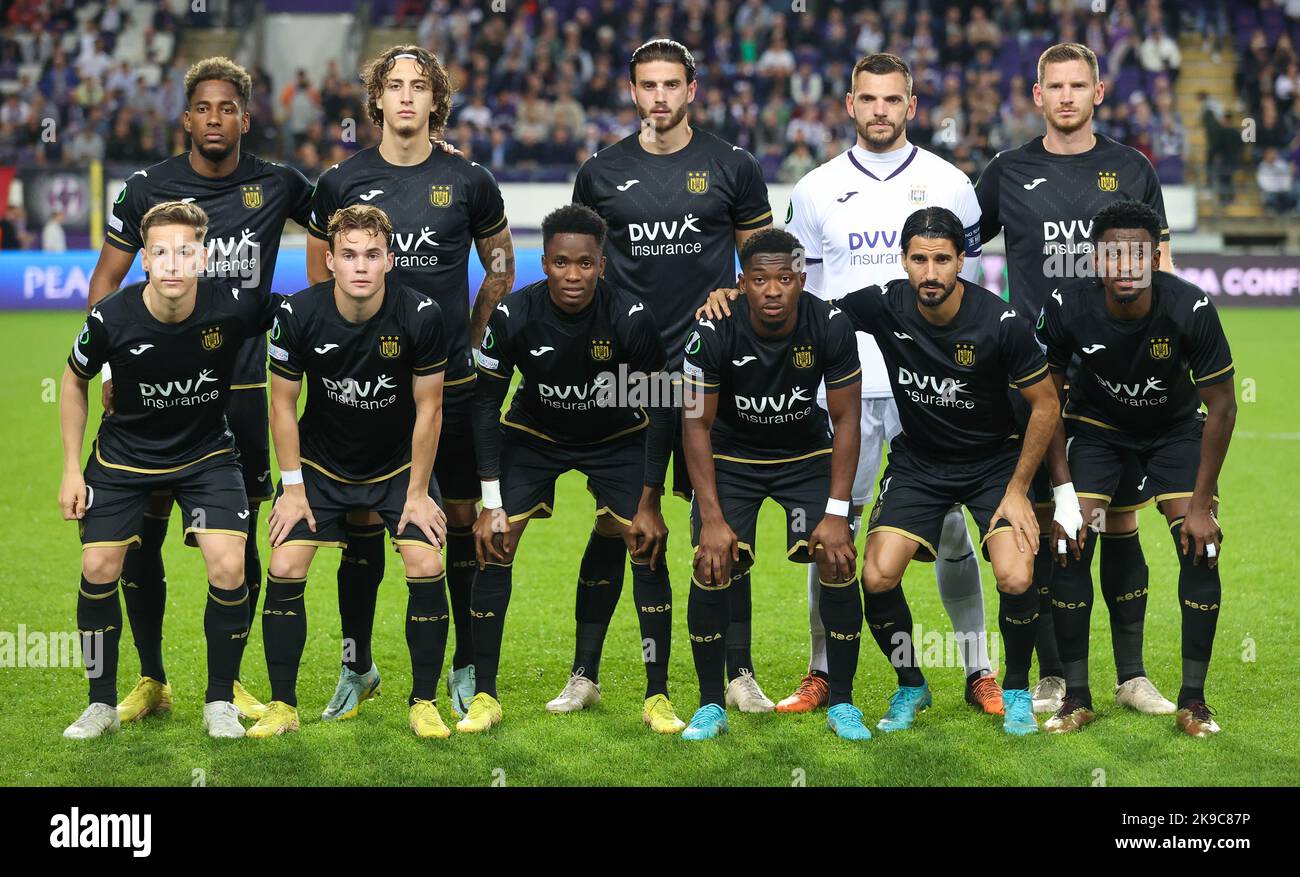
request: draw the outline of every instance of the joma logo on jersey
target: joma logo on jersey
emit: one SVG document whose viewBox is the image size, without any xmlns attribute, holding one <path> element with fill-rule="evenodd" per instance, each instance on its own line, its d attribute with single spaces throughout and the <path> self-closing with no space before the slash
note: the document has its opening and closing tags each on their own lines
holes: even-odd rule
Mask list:
<svg viewBox="0 0 1300 877">
<path fill-rule="evenodd" d="M 812 366 L 814 362 L 813 345 L 796 345 L 793 349 L 793 365 L 798 368 L 808 368 Z"/>
<path fill-rule="evenodd" d="M 608 339 L 600 339 L 592 338 L 590 345 L 590 355 L 593 360 L 598 361 L 607 361 L 611 359 L 612 355 L 612 341 Z"/>
<path fill-rule="evenodd" d="M 431 185 L 430 190 L 430 202 L 434 207 L 445 208 L 451 204 L 452 196 L 452 185 Z"/>
<path fill-rule="evenodd" d="M 214 326 L 202 330 L 201 339 L 202 345 L 204 350 L 212 351 L 221 347 L 223 341 L 220 326 Z"/>
<path fill-rule="evenodd" d="M 975 362 L 975 344 L 959 342 L 955 344 L 954 359 L 957 365 L 965 367 L 973 366 Z"/>
<path fill-rule="evenodd" d="M 160 397 L 168 398 L 174 395 L 184 395 L 198 391 L 205 383 L 218 383 L 218 379 L 211 374 L 211 370 L 203 369 L 196 378 L 180 381 L 169 381 L 163 384 L 139 383 L 140 394 L 142 398 Z"/>
<path fill-rule="evenodd" d="M 1111 171 L 1099 171 L 1097 184 L 1099 189 L 1103 191 L 1110 192 L 1117 191 L 1118 187 L 1117 172 Z"/>
<path fill-rule="evenodd" d="M 1154 337 L 1149 339 L 1149 351 L 1152 358 L 1158 360 L 1162 360 L 1170 358 L 1172 351 L 1171 345 L 1169 337 Z"/>
<path fill-rule="evenodd" d="M 697 194 L 703 194 L 708 191 L 709 185 L 708 171 L 688 171 L 687 189 L 690 193 Z"/>
<path fill-rule="evenodd" d="M 630 241 L 635 242 L 643 240 L 652 241 L 660 237 L 666 240 L 673 240 L 684 236 L 687 231 L 700 233 L 701 229 L 696 225 L 697 219 L 694 214 L 688 214 L 679 222 L 674 220 L 669 222 L 659 221 L 652 223 L 630 223 L 628 227 Z"/>
<path fill-rule="evenodd" d="M 382 358 L 397 358 L 400 354 L 400 336 L 396 335 L 381 335 L 379 341 L 379 352 Z"/>
<path fill-rule="evenodd" d="M 894 231 L 880 230 L 876 231 L 850 232 L 848 238 L 850 251 L 861 249 L 864 247 L 868 249 L 875 249 L 878 244 L 884 248 L 892 250 L 899 239 L 899 231 Z"/>
<path fill-rule="evenodd" d="M 263 190 L 261 184 L 253 184 L 241 186 L 242 200 L 244 206 L 249 209 L 257 209 L 261 207 L 263 203 Z"/>
<path fill-rule="evenodd" d="M 739 395 L 734 396 L 735 404 L 738 411 L 751 411 L 757 413 L 767 412 L 778 413 L 791 410 L 799 403 L 806 403 L 812 401 L 811 394 L 801 386 L 793 390 L 788 394 L 776 397 L 751 397 Z"/>
</svg>

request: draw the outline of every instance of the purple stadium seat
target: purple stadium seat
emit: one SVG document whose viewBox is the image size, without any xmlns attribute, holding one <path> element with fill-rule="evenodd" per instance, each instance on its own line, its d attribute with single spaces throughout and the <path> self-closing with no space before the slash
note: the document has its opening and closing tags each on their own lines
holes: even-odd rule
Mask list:
<svg viewBox="0 0 1300 877">
<path fill-rule="evenodd" d="M 1159 159 L 1156 165 L 1157 176 L 1163 184 L 1172 185 L 1182 184 L 1185 178 L 1184 173 L 1184 162 L 1181 156 L 1167 156 Z"/>
</svg>

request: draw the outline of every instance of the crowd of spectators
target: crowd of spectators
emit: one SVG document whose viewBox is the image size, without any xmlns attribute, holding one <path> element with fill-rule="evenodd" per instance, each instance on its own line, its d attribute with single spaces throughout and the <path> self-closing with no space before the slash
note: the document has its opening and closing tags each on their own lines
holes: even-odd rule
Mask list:
<svg viewBox="0 0 1300 877">
<path fill-rule="evenodd" d="M 770 180 L 792 182 L 851 143 L 854 132 L 842 106 L 853 62 L 871 51 L 894 51 L 912 64 L 918 107 L 908 138 L 938 152 L 975 177 L 994 153 L 1042 133 L 1043 122 L 1030 97 L 1039 53 L 1054 41 L 1082 41 L 1098 52 L 1108 96 L 1097 114 L 1097 129 L 1144 152 L 1167 183 L 1183 182 L 1188 135 L 1173 102 L 1180 66 L 1179 33 L 1196 30 L 1216 50 L 1228 39 L 1238 40 L 1238 87 L 1246 108 L 1260 121 L 1257 163 L 1270 145 L 1294 168 L 1295 107 L 1300 85 L 1290 31 L 1300 22 L 1300 0 L 1261 0 L 1249 19 L 1229 0 L 1112 0 L 1098 13 L 1092 0 L 987 0 L 971 3 L 912 0 L 809 0 L 803 5 L 771 0 L 524 0 L 508 3 L 500 14 L 482 0 L 374 1 L 375 22 L 407 27 L 448 65 L 457 89 L 445 137 L 505 180 L 566 180 L 586 156 L 636 130 L 637 118 L 626 89 L 626 60 L 636 46 L 653 36 L 670 35 L 692 48 L 699 69 L 691 122 L 755 153 Z M 5 4 L 0 39 L 0 81 L 11 80 L 0 108 L 0 163 L 83 164 L 95 158 L 126 165 L 142 165 L 187 148 L 177 120 L 184 106 L 183 76 L 190 60 L 176 54 L 180 21 L 163 0 L 120 6 L 121 0 L 103 0 L 91 8 L 71 0 L 13 0 Z M 310 178 L 378 138 L 363 111 L 365 97 L 355 72 L 332 62 L 322 76 L 301 69 L 289 82 L 275 82 L 256 66 L 249 151 L 294 164 Z M 1221 179 L 1248 159 L 1209 132 L 1227 151 L 1214 151 L 1212 179 Z M 1203 124 L 1233 125 L 1228 108 L 1209 107 Z M 128 54 L 120 51 L 119 36 L 129 22 L 136 25 Z M 1271 187 L 1279 184 L 1276 167 L 1266 173 Z"/>
</svg>

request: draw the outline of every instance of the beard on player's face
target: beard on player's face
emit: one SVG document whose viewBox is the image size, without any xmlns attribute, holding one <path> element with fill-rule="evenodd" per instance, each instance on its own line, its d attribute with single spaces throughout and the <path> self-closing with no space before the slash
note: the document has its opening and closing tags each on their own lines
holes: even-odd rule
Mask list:
<svg viewBox="0 0 1300 877">
<path fill-rule="evenodd" d="M 1060 107 L 1053 108 L 1048 114 L 1048 123 L 1061 134 L 1072 134 L 1090 123 L 1093 117 L 1093 105 L 1089 103 L 1071 105 L 1069 109 L 1075 110 L 1073 115 L 1062 116 Z"/>
<path fill-rule="evenodd" d="M 668 116 L 653 117 L 652 113 L 657 109 L 669 108 L 667 104 L 652 104 L 649 108 L 637 107 L 640 118 L 643 122 L 647 119 L 652 119 L 652 123 L 656 131 L 661 133 L 673 129 L 682 122 L 688 111 L 688 103 L 684 102 L 676 110 L 672 110 Z"/>
<path fill-rule="evenodd" d="M 870 146 L 876 149 L 884 149 L 890 147 L 898 141 L 905 131 L 906 122 L 895 122 L 889 119 L 880 119 L 873 116 L 864 119 L 856 124 L 858 136 Z M 889 125 L 889 129 L 874 127 L 879 121 Z"/>
</svg>

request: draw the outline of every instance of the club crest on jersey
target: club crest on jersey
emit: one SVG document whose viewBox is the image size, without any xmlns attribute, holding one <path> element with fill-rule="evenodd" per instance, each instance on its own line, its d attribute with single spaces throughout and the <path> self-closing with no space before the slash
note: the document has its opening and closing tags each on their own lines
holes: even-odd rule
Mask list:
<svg viewBox="0 0 1300 877">
<path fill-rule="evenodd" d="M 813 345 L 796 345 L 793 349 L 793 365 L 797 368 L 808 368 L 812 366 L 814 362 Z"/>
<path fill-rule="evenodd" d="M 909 195 L 911 203 L 915 205 L 922 205 L 926 203 L 927 199 L 926 187 L 923 183 L 911 186 Z"/>
<path fill-rule="evenodd" d="M 379 344 L 379 352 L 381 356 L 385 358 L 397 358 L 400 353 L 400 336 L 396 335 L 380 335 Z"/>
<path fill-rule="evenodd" d="M 202 345 L 204 350 L 211 351 L 215 350 L 221 347 L 223 341 L 220 326 L 213 326 L 202 330 L 201 337 Z"/>
<path fill-rule="evenodd" d="M 591 341 L 590 354 L 592 359 L 596 361 L 609 361 L 612 356 L 612 340 L 593 338 Z"/>
<path fill-rule="evenodd" d="M 430 190 L 430 201 L 433 207 L 445 208 L 451 204 L 452 196 L 452 185 L 431 185 Z"/>
<path fill-rule="evenodd" d="M 263 203 L 263 192 L 261 184 L 241 185 L 242 201 L 244 206 L 249 209 L 257 209 L 261 207 Z"/>
<path fill-rule="evenodd" d="M 1098 171 L 1098 188 L 1103 191 L 1110 192 L 1117 191 L 1118 187 L 1117 172 L 1111 171 Z"/>
<path fill-rule="evenodd" d="M 971 343 L 957 342 L 955 348 L 954 359 L 957 365 L 965 367 L 973 366 L 975 362 L 975 345 Z"/>
<path fill-rule="evenodd" d="M 1170 358 L 1172 351 L 1171 345 L 1169 337 L 1153 337 L 1149 339 L 1149 351 L 1152 358 L 1158 360 L 1162 360 Z"/>
<path fill-rule="evenodd" d="M 688 171 L 687 189 L 690 193 L 697 194 L 703 194 L 707 192 L 709 187 L 708 170 L 703 171 Z"/>
</svg>

